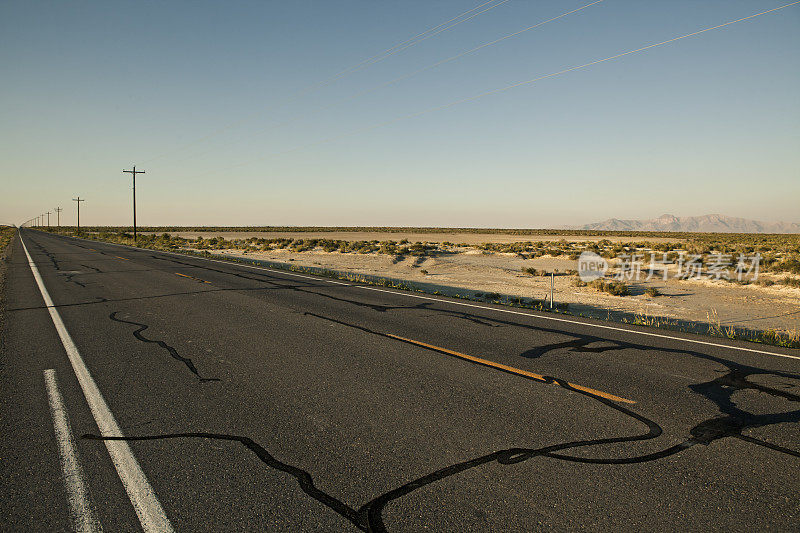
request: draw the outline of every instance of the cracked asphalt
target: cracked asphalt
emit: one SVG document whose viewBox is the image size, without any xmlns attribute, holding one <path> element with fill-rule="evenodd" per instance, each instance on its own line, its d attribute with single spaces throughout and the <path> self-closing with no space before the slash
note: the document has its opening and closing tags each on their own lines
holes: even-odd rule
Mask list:
<svg viewBox="0 0 800 533">
<path fill-rule="evenodd" d="M 595 321 L 531 312 L 512 313 L 500 306 L 472 306 L 444 298 L 427 298 L 287 272 L 74 239 L 23 229 L 22 238 L 67 329 L 124 435 L 101 434 L 35 281 L 18 234 L 14 242 L 5 285 L 0 367 L 2 501 L 0 519 L 1 531 L 69 531 L 71 518 L 42 371 L 54 368 L 97 516 L 106 531 L 141 531 L 140 521 L 104 444 L 113 440 L 126 440 L 175 531 L 409 531 L 664 530 L 791 531 L 800 523 L 800 351 L 635 328 L 604 329 Z M 671 338 L 642 335 L 642 331 L 658 332 Z"/>
</svg>

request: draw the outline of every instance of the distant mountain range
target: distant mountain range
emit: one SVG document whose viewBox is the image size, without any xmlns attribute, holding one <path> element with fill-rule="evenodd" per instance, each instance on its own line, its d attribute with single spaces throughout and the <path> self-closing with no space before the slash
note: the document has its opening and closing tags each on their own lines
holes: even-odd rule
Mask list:
<svg viewBox="0 0 800 533">
<path fill-rule="evenodd" d="M 800 224 L 781 222 L 764 222 L 716 214 L 688 217 L 678 217 L 673 215 L 665 214 L 655 219 L 645 220 L 624 220 L 613 218 L 600 222 L 584 225 L 579 229 L 592 230 L 625 231 L 658 231 L 691 232 L 751 233 L 800 233 Z"/>
</svg>

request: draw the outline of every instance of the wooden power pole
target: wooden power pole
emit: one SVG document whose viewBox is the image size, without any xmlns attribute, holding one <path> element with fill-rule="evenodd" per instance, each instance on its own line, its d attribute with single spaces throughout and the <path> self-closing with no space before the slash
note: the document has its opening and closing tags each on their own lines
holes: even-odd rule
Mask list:
<svg viewBox="0 0 800 533">
<path fill-rule="evenodd" d="M 132 174 L 133 182 L 133 188 L 132 186 L 133 194 L 133 226 L 134 242 L 137 238 L 136 209 L 136 205 L 135 182 L 137 174 L 144 174 L 146 171 L 137 171 L 135 165 L 134 165 L 132 170 L 123 170 L 123 173 L 128 173 Z"/>
<path fill-rule="evenodd" d="M 86 199 L 81 199 L 79 196 L 76 198 L 72 200 L 77 202 L 77 228 L 79 231 L 80 227 L 80 202 L 86 201 L 84 200 Z"/>
</svg>

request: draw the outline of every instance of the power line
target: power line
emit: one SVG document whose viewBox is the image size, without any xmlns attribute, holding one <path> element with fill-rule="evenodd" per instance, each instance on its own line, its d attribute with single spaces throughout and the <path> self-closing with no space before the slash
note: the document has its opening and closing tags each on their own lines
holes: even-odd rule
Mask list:
<svg viewBox="0 0 800 533">
<path fill-rule="evenodd" d="M 250 137 L 290 124 L 301 118 L 335 107 L 342 103 L 392 85 L 421 73 L 427 71 L 506 40 L 592 6 L 605 0 L 597 0 L 588 4 L 561 14 L 507 35 L 462 52 L 458 54 L 436 62 L 386 82 L 375 85 L 327 105 L 316 108 L 304 113 L 299 113 L 281 122 L 254 132 Z M 172 164 L 177 164 L 187 159 L 199 157 L 210 152 L 208 151 L 196 153 L 172 162 Z M 237 139 L 217 147 L 216 149 L 224 148 L 239 143 L 243 139 Z"/>
<path fill-rule="evenodd" d="M 406 49 L 427 39 L 445 31 L 457 25 L 472 19 L 485 12 L 495 8 L 509 1 L 510 0 L 502 0 L 501 2 L 482 10 L 470 16 L 451 25 L 429 34 L 417 40 L 410 40 L 405 43 L 400 47 L 396 49 L 389 49 L 393 51 L 380 57 L 376 56 L 372 59 L 362 62 L 358 67 L 341 73 L 331 78 L 331 82 L 342 76 L 360 70 L 364 67 L 382 60 L 398 52 Z M 477 9 L 491 2 L 487 2 L 474 9 Z"/>
<path fill-rule="evenodd" d="M 433 107 L 417 112 L 408 114 L 338 135 L 326 138 L 290 149 L 266 155 L 227 167 L 200 174 L 201 176 L 247 165 L 269 158 L 332 142 L 341 139 L 380 128 L 397 122 L 414 118 L 430 113 L 446 109 L 461 104 L 477 100 L 484 97 L 504 92 L 519 87 L 532 84 L 545 79 L 551 78 L 625 56 L 661 46 L 706 32 L 724 27 L 793 6 L 800 3 L 799 0 L 778 7 L 700 30 L 663 41 L 579 65 L 541 76 L 502 87 Z"/>
<path fill-rule="evenodd" d="M 265 109 L 262 113 L 267 113 L 284 104 L 289 103 L 326 86 L 344 77 L 383 60 L 395 54 L 491 10 L 510 1 L 511 0 L 503 0 L 482 10 L 480 9 L 498 0 L 490 0 L 481 4 L 415 36 L 339 72 L 330 77 L 311 85 L 287 98 Z M 161 154 L 146 161 L 145 164 L 152 162 L 172 154 L 179 152 L 215 137 L 225 131 L 253 119 L 252 115 L 228 124 L 205 136 L 185 144 L 173 150 Z M 474 13 L 465 18 L 469 13 Z"/>
</svg>

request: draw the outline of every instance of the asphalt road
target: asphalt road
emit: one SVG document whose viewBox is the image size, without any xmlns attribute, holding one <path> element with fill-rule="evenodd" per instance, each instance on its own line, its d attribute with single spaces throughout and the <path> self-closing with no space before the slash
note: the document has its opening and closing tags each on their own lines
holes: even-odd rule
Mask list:
<svg viewBox="0 0 800 533">
<path fill-rule="evenodd" d="M 107 531 L 331 531 L 734 530 L 797 530 L 800 513 L 800 351 L 684 335 L 449 300 L 234 264 L 85 241 L 22 230 L 21 236 L 53 306 L 48 307 L 18 235 L 7 274 L 0 374 L 2 491 L 1 531 L 97 530 L 98 523 Z"/>
</svg>

